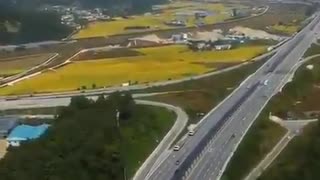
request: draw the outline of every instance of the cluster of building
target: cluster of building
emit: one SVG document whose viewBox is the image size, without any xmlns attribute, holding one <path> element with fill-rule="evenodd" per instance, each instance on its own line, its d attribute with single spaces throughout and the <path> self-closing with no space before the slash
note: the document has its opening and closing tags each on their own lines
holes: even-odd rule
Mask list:
<svg viewBox="0 0 320 180">
<path fill-rule="evenodd" d="M 61 23 L 77 29 L 81 29 L 81 21 L 91 22 L 96 21 L 107 21 L 111 19 L 110 16 L 104 14 L 104 9 L 99 8 L 89 9 L 90 10 L 81 9 L 77 7 L 71 7 L 59 5 L 55 6 L 46 6 L 41 8 L 41 10 L 48 11 L 52 11 L 56 12 L 61 15 Z"/>
<path fill-rule="evenodd" d="M 172 33 L 171 37 L 163 38 L 160 37 L 155 34 L 151 34 L 140 37 L 130 38 L 127 47 L 141 47 L 160 46 L 172 44 L 183 44 L 187 45 L 191 49 L 196 51 L 211 50 L 217 50 L 217 51 L 230 49 L 235 46 L 254 40 L 269 40 L 279 42 L 287 38 L 281 36 L 273 35 L 261 30 L 257 30 L 244 27 L 235 27 L 225 31 L 218 29 L 211 31 L 206 31 L 188 32 L 173 34 Z"/>
<path fill-rule="evenodd" d="M 22 143 L 27 141 L 36 139 L 46 132 L 50 125 L 46 124 L 42 124 L 37 126 L 33 126 L 24 124 L 20 124 L 18 119 L 14 117 L 1 117 L 0 120 L 0 137 L 1 139 L 5 139 L 7 143 L 7 147 L 11 146 L 16 147 L 20 146 L 21 144 Z"/>
<path fill-rule="evenodd" d="M 152 34 L 141 37 L 137 37 L 129 39 L 128 47 L 137 47 L 158 46 L 170 44 L 185 44 L 190 48 L 194 50 L 226 50 L 231 49 L 233 45 L 241 43 L 245 43 L 245 41 L 249 39 L 243 34 L 235 33 L 231 33 L 224 35 L 221 30 L 215 30 L 211 32 L 207 32 L 185 33 L 173 34 L 170 38 L 166 39 L 159 38 L 156 34 Z"/>
</svg>

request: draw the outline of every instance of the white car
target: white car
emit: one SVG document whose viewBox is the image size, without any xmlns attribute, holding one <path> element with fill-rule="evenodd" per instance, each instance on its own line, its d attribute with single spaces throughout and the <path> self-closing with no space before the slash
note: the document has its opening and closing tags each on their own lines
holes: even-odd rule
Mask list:
<svg viewBox="0 0 320 180">
<path fill-rule="evenodd" d="M 193 136 L 195 133 L 196 132 L 192 130 L 188 132 L 188 134 L 189 136 Z"/>
<path fill-rule="evenodd" d="M 180 146 L 179 145 L 175 145 L 173 149 L 175 151 L 179 151 L 180 150 Z"/>
</svg>

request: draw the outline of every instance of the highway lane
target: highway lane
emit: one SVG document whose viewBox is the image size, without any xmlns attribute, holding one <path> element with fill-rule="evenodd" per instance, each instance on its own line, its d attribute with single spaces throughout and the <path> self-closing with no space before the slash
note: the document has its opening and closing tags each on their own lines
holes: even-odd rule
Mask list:
<svg viewBox="0 0 320 180">
<path fill-rule="evenodd" d="M 246 104 L 244 109 L 241 109 L 241 112 L 234 117 L 238 119 L 245 118 L 244 126 L 240 126 L 238 122 L 233 122 L 233 128 L 229 131 L 225 131 L 223 134 L 219 135 L 226 138 L 220 138 L 225 140 L 231 134 L 240 134 L 239 140 L 235 142 L 240 142 L 240 140 L 244 134 L 246 127 L 249 127 L 255 118 L 260 112 L 265 105 L 266 102 L 276 93 L 280 90 L 281 86 L 283 86 L 289 76 L 288 76 L 292 67 L 297 63 L 299 59 L 304 53 L 311 43 L 313 39 L 313 34 L 306 32 L 310 32 L 307 28 L 305 31 L 298 35 L 292 43 L 288 44 L 288 48 L 284 49 L 280 54 L 278 59 L 278 56 L 273 57 L 275 60 L 280 61 L 283 59 L 279 59 L 285 57 L 282 62 L 275 67 L 273 67 L 274 61 L 269 68 L 276 70 L 268 76 L 268 85 L 261 88 L 259 92 L 259 89 L 254 96 L 255 98 L 251 99 L 251 104 Z M 189 177 L 189 179 L 219 179 L 223 170 L 223 166 L 228 163 L 228 158 L 231 157 L 233 152 L 236 148 L 238 143 L 230 143 L 228 147 L 221 147 L 223 153 L 209 153 L 213 156 L 204 158 L 206 161 L 211 162 L 206 164 L 201 161 L 199 162 L 199 166 L 195 168 L 193 172 L 197 172 L 196 174 L 192 173 Z M 213 172 L 209 175 L 203 171 Z M 216 147 L 220 147 L 219 144 L 212 144 Z M 215 168 L 210 170 L 210 166 L 211 167 Z M 225 155 L 229 153 L 229 156 L 225 156 Z M 218 171 L 214 169 L 221 169 Z"/>
<path fill-rule="evenodd" d="M 316 17 L 316 19 L 281 48 L 278 53 L 274 56 L 252 76 L 227 100 L 206 117 L 194 136 L 189 139 L 180 151 L 172 153 L 150 177 L 149 179 L 181 179 L 186 171 L 188 171 L 188 179 L 219 179 L 223 170 L 246 131 L 251 125 L 267 102 L 284 84 L 287 81 L 283 78 L 288 78 L 288 74 L 293 66 L 297 63 L 299 59 L 310 45 L 313 40 L 315 34 L 314 27 L 318 30 L 320 28 L 312 23 L 318 23 L 320 17 Z M 231 118 L 227 116 L 230 128 L 214 135 L 216 140 L 212 143 L 211 147 L 198 150 L 198 154 L 194 154 L 194 149 L 201 148 L 199 143 L 212 129 L 221 120 L 226 121 L 224 114 L 237 103 L 239 99 L 245 95 L 249 87 L 265 78 L 266 76 L 270 76 L 268 85 L 260 87 L 254 91 L 252 100 L 245 99 L 238 111 L 230 114 Z M 230 143 L 224 144 L 221 142 L 228 142 L 232 134 L 238 134 L 234 139 L 230 140 Z M 239 119 L 245 119 L 242 126 L 238 124 Z M 201 153 L 203 158 L 198 158 Z M 268 74 L 270 68 L 272 71 Z M 179 165 L 176 164 L 179 159 Z M 191 166 L 194 166 L 191 172 Z M 196 165 L 194 162 L 198 162 Z"/>
<path fill-rule="evenodd" d="M 210 127 L 214 126 L 223 115 L 227 113 L 227 111 L 234 105 L 229 101 L 227 101 L 221 105 L 216 111 L 219 111 L 223 113 L 215 113 L 209 114 L 209 116 L 201 123 L 203 124 L 207 124 L 204 126 L 200 126 L 199 129 L 193 137 L 189 138 L 187 142 L 185 144 L 180 151 L 176 152 L 172 152 L 172 155 L 168 157 L 167 161 L 164 162 L 161 166 L 161 170 L 157 170 L 150 178 L 151 179 L 169 179 L 173 176 L 174 172 L 174 170 L 178 167 L 175 164 L 177 160 L 181 161 L 181 159 L 185 158 L 187 153 L 193 149 L 194 145 L 198 142 L 200 138 L 203 138 L 206 134 L 206 130 Z M 242 94 L 238 93 L 240 94 L 235 94 L 234 96 L 230 97 L 230 99 L 239 100 Z M 241 88 L 240 91 L 245 92 L 245 88 Z M 212 119 L 212 121 L 207 121 L 208 119 Z"/>
</svg>

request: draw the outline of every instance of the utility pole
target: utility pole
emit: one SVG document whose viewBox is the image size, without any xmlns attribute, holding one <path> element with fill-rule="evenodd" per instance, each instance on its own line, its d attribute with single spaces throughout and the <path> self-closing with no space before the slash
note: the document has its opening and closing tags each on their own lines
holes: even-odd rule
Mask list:
<svg viewBox="0 0 320 180">
<path fill-rule="evenodd" d="M 116 121 L 119 135 L 120 147 L 120 159 L 123 166 L 123 174 L 124 180 L 127 180 L 126 166 L 125 159 L 123 156 L 123 149 L 122 136 L 120 126 L 120 112 L 117 108 L 116 111 Z"/>
</svg>

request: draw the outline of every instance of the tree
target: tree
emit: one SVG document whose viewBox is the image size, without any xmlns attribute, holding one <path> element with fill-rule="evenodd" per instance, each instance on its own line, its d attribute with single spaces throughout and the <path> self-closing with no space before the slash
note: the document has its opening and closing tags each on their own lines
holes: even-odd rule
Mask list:
<svg viewBox="0 0 320 180">
<path fill-rule="evenodd" d="M 70 108 L 81 109 L 85 109 L 89 107 L 92 103 L 92 101 L 83 96 L 75 96 L 77 97 L 72 97 L 70 103 Z"/>
<path fill-rule="evenodd" d="M 37 140 L 28 142 L 23 144 L 18 148 L 10 148 L 7 154 L 0 162 L 0 169 L 1 179 L 8 180 L 36 180 L 41 179 L 60 180 L 64 179 L 71 180 L 86 180 L 90 179 L 99 180 L 123 180 L 123 165 L 121 161 L 120 146 L 121 146 L 115 119 L 116 106 L 112 106 L 112 103 L 119 105 L 116 101 L 111 103 L 111 100 L 122 100 L 132 96 L 128 95 L 123 96 L 116 93 L 110 95 L 108 99 L 101 95 L 95 102 L 82 96 L 73 97 L 68 107 L 63 108 L 47 132 Z"/>
<path fill-rule="evenodd" d="M 135 104 L 133 99 L 130 93 L 126 92 L 122 93 L 118 92 L 115 92 L 109 96 L 109 99 L 112 104 L 112 106 L 120 112 L 120 119 L 125 120 L 131 117 L 132 113 L 134 110 L 134 104 Z"/>
</svg>

